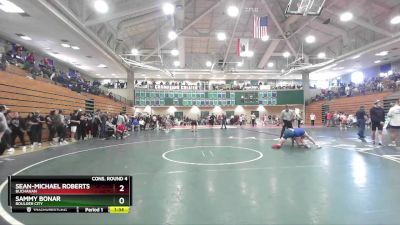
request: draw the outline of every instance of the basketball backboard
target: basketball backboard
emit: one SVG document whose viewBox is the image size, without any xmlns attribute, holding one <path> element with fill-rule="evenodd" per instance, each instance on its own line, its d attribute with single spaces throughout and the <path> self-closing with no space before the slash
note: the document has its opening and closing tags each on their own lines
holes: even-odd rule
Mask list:
<svg viewBox="0 0 400 225">
<path fill-rule="evenodd" d="M 320 15 L 321 12 L 325 2 L 325 0 L 290 0 L 290 1 L 286 9 L 285 14 L 290 15 L 295 15 L 312 16 L 316 16 Z"/>
</svg>

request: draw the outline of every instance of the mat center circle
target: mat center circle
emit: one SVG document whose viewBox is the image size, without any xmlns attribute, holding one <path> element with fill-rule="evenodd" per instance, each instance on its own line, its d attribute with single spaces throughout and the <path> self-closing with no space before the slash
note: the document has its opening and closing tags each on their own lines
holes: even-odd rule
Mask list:
<svg viewBox="0 0 400 225">
<path fill-rule="evenodd" d="M 227 165 L 231 165 L 249 163 L 260 159 L 264 156 L 260 151 L 253 149 L 243 147 L 227 146 L 191 146 L 189 147 L 184 147 L 170 150 L 162 154 L 163 158 L 168 161 L 181 164 L 206 166 L 211 165 L 218 166 Z"/>
</svg>

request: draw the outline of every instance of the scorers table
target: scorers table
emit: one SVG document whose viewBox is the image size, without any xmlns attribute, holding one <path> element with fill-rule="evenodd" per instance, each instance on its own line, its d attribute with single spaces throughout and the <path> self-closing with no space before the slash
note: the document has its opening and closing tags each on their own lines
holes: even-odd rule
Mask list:
<svg viewBox="0 0 400 225">
<path fill-rule="evenodd" d="M 129 213 L 130 206 L 132 205 L 132 176 L 8 176 L 8 203 L 13 213 Z"/>
</svg>

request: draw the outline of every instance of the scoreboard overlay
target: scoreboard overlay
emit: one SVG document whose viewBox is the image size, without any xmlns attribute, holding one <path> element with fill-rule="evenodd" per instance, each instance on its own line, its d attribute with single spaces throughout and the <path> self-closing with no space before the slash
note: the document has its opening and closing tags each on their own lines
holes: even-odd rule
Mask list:
<svg viewBox="0 0 400 225">
<path fill-rule="evenodd" d="M 132 177 L 124 175 L 122 176 L 101 176 L 8 176 L 8 204 L 11 208 L 13 213 L 128 213 L 129 209 L 132 204 Z"/>
</svg>

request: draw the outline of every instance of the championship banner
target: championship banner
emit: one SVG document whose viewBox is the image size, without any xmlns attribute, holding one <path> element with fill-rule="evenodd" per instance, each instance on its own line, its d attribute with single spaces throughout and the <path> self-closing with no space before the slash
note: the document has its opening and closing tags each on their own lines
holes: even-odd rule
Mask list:
<svg viewBox="0 0 400 225">
<path fill-rule="evenodd" d="M 249 50 L 249 39 L 238 39 L 237 42 L 237 55 L 239 56 L 243 56 L 241 57 L 245 56 L 245 55 Z"/>
</svg>

